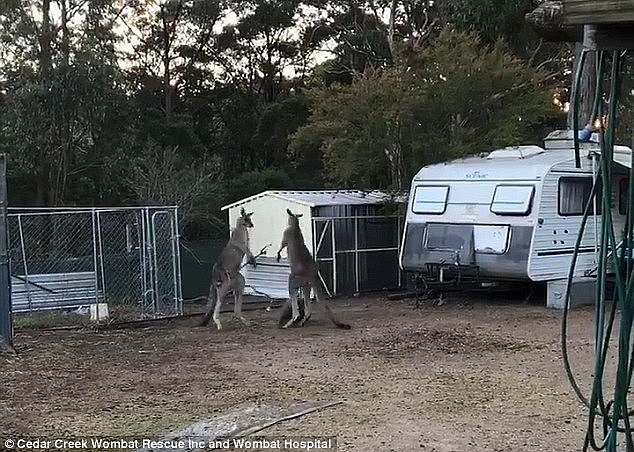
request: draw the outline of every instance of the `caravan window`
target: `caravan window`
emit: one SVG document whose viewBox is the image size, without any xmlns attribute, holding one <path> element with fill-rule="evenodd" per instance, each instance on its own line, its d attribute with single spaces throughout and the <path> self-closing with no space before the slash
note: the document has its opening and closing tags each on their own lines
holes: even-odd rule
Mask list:
<svg viewBox="0 0 634 452">
<path fill-rule="evenodd" d="M 593 181 L 591 176 L 581 177 L 561 177 L 559 180 L 558 213 L 562 216 L 576 216 L 583 215 L 584 209 L 589 198 L 592 190 Z"/>
<path fill-rule="evenodd" d="M 442 214 L 445 212 L 449 190 L 449 186 L 418 186 L 415 190 L 412 208 L 412 212 L 420 214 Z"/>
<path fill-rule="evenodd" d="M 519 215 L 524 216 L 530 214 L 534 192 L 534 186 L 530 185 L 524 186 L 502 185 L 498 185 L 495 190 L 490 208 L 491 212 L 500 215 Z"/>
</svg>

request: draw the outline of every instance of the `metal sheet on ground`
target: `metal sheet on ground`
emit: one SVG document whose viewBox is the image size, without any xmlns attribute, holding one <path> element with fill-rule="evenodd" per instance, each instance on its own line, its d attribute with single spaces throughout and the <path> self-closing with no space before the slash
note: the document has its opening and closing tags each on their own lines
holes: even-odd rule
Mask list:
<svg viewBox="0 0 634 452">
<path fill-rule="evenodd" d="M 260 403 L 245 405 L 236 408 L 230 412 L 204 420 L 161 438 L 156 442 L 172 443 L 183 440 L 186 445 L 203 442 L 207 444 L 218 439 L 231 439 L 240 438 L 258 432 L 276 424 L 343 403 L 339 401 L 311 401 L 288 407 L 284 407 Z M 213 447 L 195 448 L 185 446 L 185 448 L 170 448 L 169 450 L 175 450 L 191 452 L 218 449 Z M 136 452 L 157 452 L 167 450 L 158 448 L 140 448 Z M 336 450 L 336 446 L 331 450 Z"/>
</svg>

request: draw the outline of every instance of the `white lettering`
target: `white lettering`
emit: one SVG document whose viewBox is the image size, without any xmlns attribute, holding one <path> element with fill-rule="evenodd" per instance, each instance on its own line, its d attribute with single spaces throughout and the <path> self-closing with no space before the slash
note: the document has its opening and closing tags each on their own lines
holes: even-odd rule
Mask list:
<svg viewBox="0 0 634 452">
<path fill-rule="evenodd" d="M 208 448 L 213 449 L 229 449 L 230 447 L 230 442 L 227 438 L 227 440 L 215 440 L 209 441 Z M 234 441 L 234 449 L 235 447 L 235 439 Z"/>
<path fill-rule="evenodd" d="M 131 441 L 123 440 L 107 440 L 96 438 L 91 438 L 91 444 L 93 449 L 132 449 L 139 448 L 139 440 L 129 440 Z M 83 447 L 87 449 L 87 445 Z"/>
<path fill-rule="evenodd" d="M 332 439 L 324 440 L 300 440 L 284 439 L 284 448 L 289 449 L 299 449 L 309 451 L 316 449 L 332 449 Z"/>
<path fill-rule="evenodd" d="M 185 441 L 181 440 L 177 440 L 155 441 L 147 439 L 143 439 L 143 448 L 160 449 L 184 449 L 186 445 Z"/>
<path fill-rule="evenodd" d="M 86 439 L 72 441 L 57 439 L 54 443 L 54 448 L 67 449 L 79 449 L 83 448 L 84 449 L 88 448 L 88 443 Z"/>
<path fill-rule="evenodd" d="M 52 441 L 36 440 L 30 440 L 18 439 L 17 444 L 17 448 L 32 449 L 50 449 L 52 446 Z"/>
</svg>

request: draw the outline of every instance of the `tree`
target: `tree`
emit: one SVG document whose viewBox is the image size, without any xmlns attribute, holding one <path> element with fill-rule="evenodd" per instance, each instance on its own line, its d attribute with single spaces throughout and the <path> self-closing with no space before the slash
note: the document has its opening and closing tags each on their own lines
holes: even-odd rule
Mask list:
<svg viewBox="0 0 634 452">
<path fill-rule="evenodd" d="M 521 61 L 511 55 L 499 44 L 484 48 L 475 35 L 446 30 L 428 47 L 407 49 L 401 54 L 394 68 L 366 75 L 351 85 L 316 89 L 312 90 L 313 112 L 307 125 L 299 129 L 292 143 L 292 150 L 297 154 L 314 152 L 316 143 L 322 152 L 330 183 L 363 188 L 377 187 L 403 188 L 420 166 L 463 155 L 478 153 L 496 147 L 537 140 L 533 127 L 545 119 L 557 114 L 552 102 L 552 91 L 548 85 L 548 75 L 540 70 L 529 71 Z"/>
<path fill-rule="evenodd" d="M 214 28 L 224 16 L 227 7 L 223 0 L 164 0 L 149 4 L 138 2 L 121 17 L 129 31 L 128 44 L 133 47 L 133 51 L 127 53 L 127 58 L 132 64 L 132 70 L 140 79 L 141 83 L 152 84 L 161 87 L 162 97 L 161 108 L 166 120 L 170 120 L 175 107 L 174 103 L 183 90 L 195 91 L 206 78 L 213 79 L 209 66 L 214 61 L 213 48 L 215 44 Z"/>
<path fill-rule="evenodd" d="M 362 2 L 354 2 L 337 1 L 327 2 L 330 9 L 330 14 L 314 23 L 305 33 L 305 40 L 315 46 L 319 46 L 333 57 L 321 65 L 318 72 L 326 83 L 351 83 L 354 77 L 362 73 L 368 68 L 386 67 L 392 64 L 391 44 L 388 33 L 389 29 L 387 24 L 382 20 L 380 11 L 372 2 L 369 6 Z"/>
<path fill-rule="evenodd" d="M 9 176 L 28 182 L 29 192 L 34 193 L 30 201 L 42 205 L 63 205 L 69 198 L 69 187 L 76 187 L 78 179 L 86 174 L 86 170 L 100 163 L 91 160 L 95 155 L 96 140 L 103 140 L 101 120 L 108 120 L 110 126 L 118 125 L 113 107 L 120 92 L 115 85 L 118 76 L 111 29 L 118 10 L 111 3 L 98 1 L 90 2 L 75 0 L 46 0 L 39 2 L 28 0 L 13 0 L 0 6 L 0 34 L 4 43 L 3 52 L 8 58 L 0 68 L 5 79 L 7 93 L 3 115 L 6 124 L 3 131 L 4 139 L 0 145 L 10 156 Z M 88 48 L 98 42 L 100 53 Z"/>
<path fill-rule="evenodd" d="M 200 228 L 202 224 L 212 228 L 220 229 L 223 224 L 215 213 L 220 209 L 225 198 L 225 191 L 220 162 L 217 158 L 197 162 L 179 152 L 178 147 L 166 147 L 149 140 L 142 152 L 134 159 L 128 173 L 126 183 L 130 191 L 135 194 L 136 201 L 144 205 L 179 205 L 180 225 L 184 230 L 194 224 Z"/>
</svg>

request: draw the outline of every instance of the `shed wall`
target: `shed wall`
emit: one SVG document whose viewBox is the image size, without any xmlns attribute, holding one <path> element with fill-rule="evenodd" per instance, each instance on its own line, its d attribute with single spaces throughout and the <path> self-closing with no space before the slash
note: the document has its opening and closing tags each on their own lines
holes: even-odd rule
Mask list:
<svg viewBox="0 0 634 452">
<path fill-rule="evenodd" d="M 252 219 L 254 226 L 249 232 L 251 252 L 256 255 L 265 245 L 272 244 L 267 249 L 267 256 L 275 256 L 279 248 L 284 230 L 287 226 L 287 207 L 297 214 L 301 213 L 300 224 L 308 248 L 312 253 L 312 234 L 311 207 L 270 196 L 265 196 L 244 203 L 229 209 L 229 223 L 230 231 L 234 228 L 242 206 L 248 212 L 253 212 Z M 286 258 L 286 249 L 282 253 L 282 258 Z"/>
</svg>

